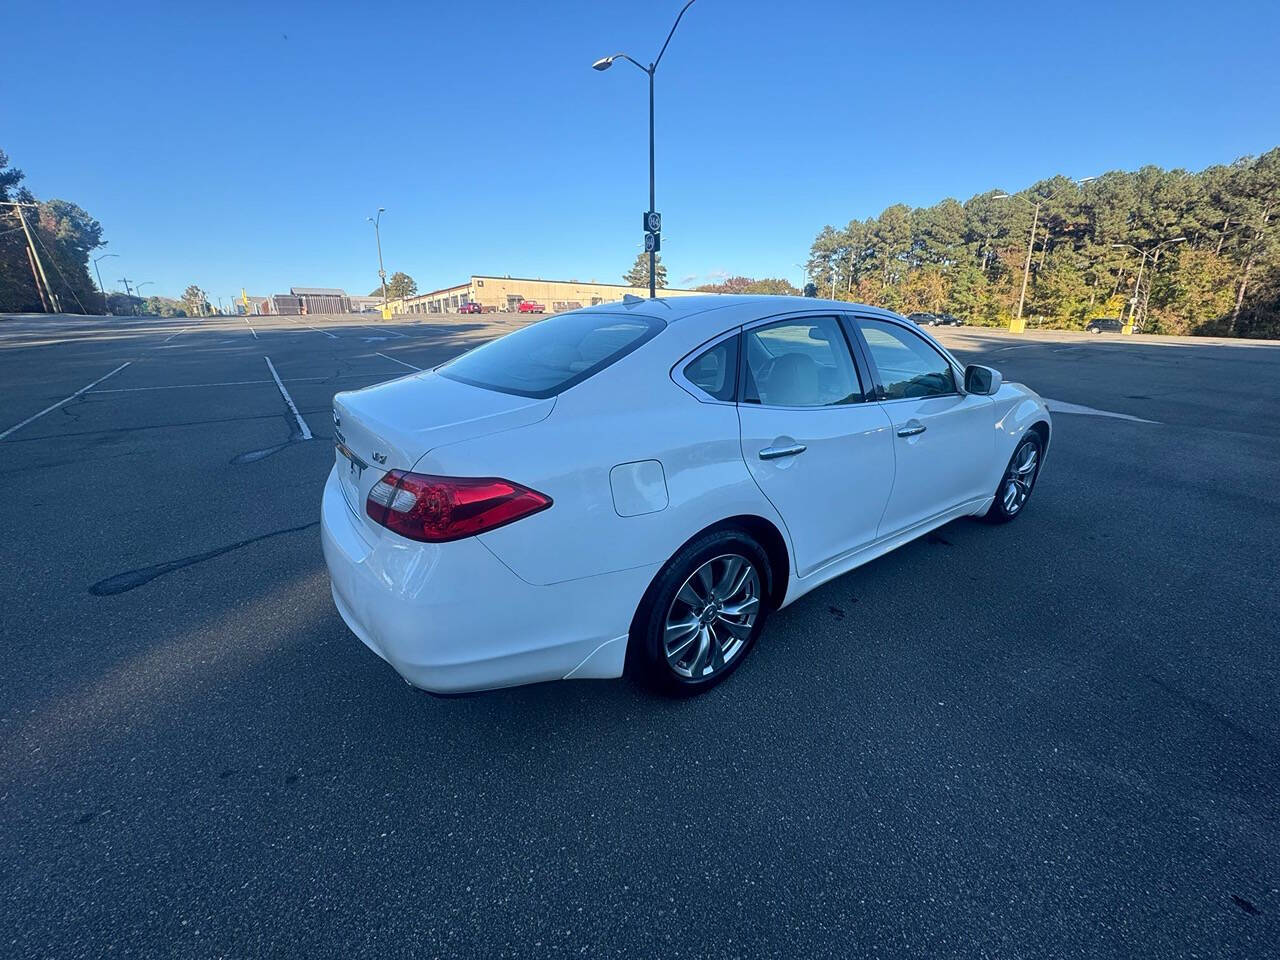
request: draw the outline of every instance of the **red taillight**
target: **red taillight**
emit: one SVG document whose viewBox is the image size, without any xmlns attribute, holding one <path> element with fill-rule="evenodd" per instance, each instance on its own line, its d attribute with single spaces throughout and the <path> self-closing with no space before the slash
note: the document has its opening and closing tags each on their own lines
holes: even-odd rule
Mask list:
<svg viewBox="0 0 1280 960">
<path fill-rule="evenodd" d="M 392 469 L 371 489 L 366 502 L 366 513 L 376 522 L 409 539 L 427 542 L 442 542 L 464 538 L 496 528 L 552 506 L 552 500 L 544 495 L 507 480 L 496 478 L 456 478 L 425 475 Z"/>
</svg>

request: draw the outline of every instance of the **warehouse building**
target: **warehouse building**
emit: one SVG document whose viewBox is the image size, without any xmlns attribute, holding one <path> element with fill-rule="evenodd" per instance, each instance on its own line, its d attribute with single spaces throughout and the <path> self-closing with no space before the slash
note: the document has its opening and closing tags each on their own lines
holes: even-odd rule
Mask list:
<svg viewBox="0 0 1280 960">
<path fill-rule="evenodd" d="M 410 297 L 391 300 L 389 305 L 395 314 L 434 314 L 456 312 L 466 303 L 477 303 L 486 312 L 515 312 L 522 301 L 531 301 L 541 304 L 549 314 L 604 303 L 621 301 L 626 294 L 648 297 L 648 289 L 621 284 L 505 277 L 482 275 L 473 275 L 468 282 Z M 698 291 L 663 288 L 659 294 L 664 297 L 698 295 Z"/>
<path fill-rule="evenodd" d="M 298 298 L 302 314 L 334 314 L 351 312 L 350 300 L 343 290 L 335 288 L 307 288 L 291 287 L 290 293 Z"/>
</svg>

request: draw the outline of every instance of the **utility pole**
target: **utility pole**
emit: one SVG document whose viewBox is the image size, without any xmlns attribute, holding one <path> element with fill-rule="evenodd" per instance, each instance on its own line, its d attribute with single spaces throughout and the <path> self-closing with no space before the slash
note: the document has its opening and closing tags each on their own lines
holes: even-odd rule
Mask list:
<svg viewBox="0 0 1280 960">
<path fill-rule="evenodd" d="M 36 207 L 36 204 L 12 202 L 7 202 L 16 212 L 20 221 L 27 243 L 30 257 L 38 273 L 37 288 L 47 312 L 61 312 L 60 304 L 56 295 L 48 281 L 33 238 L 22 210 L 24 206 Z M 40 289 L 42 282 L 44 290 Z"/>
<path fill-rule="evenodd" d="M 130 281 L 126 278 L 122 278 L 118 281 L 125 285 L 126 293 L 127 298 L 132 299 L 134 295 L 130 285 Z M 131 303 L 129 307 L 132 307 Z"/>
</svg>

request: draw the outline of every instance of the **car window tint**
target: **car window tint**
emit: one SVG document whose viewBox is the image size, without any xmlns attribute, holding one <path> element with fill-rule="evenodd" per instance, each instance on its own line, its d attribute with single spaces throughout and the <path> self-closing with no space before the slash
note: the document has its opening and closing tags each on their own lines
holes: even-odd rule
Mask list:
<svg viewBox="0 0 1280 960">
<path fill-rule="evenodd" d="M 508 393 L 537 398 L 551 397 L 601 371 L 657 334 L 666 325 L 661 321 L 645 317 L 583 312 L 576 312 L 548 318 L 479 347 L 438 368 L 440 375 L 469 384 Z"/>
<path fill-rule="evenodd" d="M 683 373 L 688 381 L 714 399 L 725 401 L 733 401 L 735 394 L 737 367 L 738 337 L 730 337 L 707 350 L 684 366 Z"/>
<path fill-rule="evenodd" d="M 896 324 L 869 318 L 859 318 L 858 322 L 881 380 L 885 399 L 889 400 L 951 394 L 957 392 L 953 370 L 947 359 L 921 337 Z"/>
<path fill-rule="evenodd" d="M 862 398 L 851 356 L 837 320 L 831 317 L 781 321 L 746 331 L 742 336 L 746 358 L 743 398 L 744 402 L 773 406 L 824 406 L 858 401 Z"/>
</svg>

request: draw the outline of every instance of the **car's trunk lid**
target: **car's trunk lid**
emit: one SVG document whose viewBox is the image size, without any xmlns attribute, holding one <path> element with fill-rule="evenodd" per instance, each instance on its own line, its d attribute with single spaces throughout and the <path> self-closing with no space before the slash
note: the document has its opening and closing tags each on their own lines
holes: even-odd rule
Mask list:
<svg viewBox="0 0 1280 960">
<path fill-rule="evenodd" d="M 539 422 L 554 408 L 555 398 L 533 399 L 467 385 L 427 371 L 359 390 L 336 394 L 332 405 L 338 476 L 345 499 L 352 511 L 374 530 L 378 527 L 365 513 L 365 503 L 371 488 L 391 469 L 409 470 L 423 455 L 437 447 Z"/>
</svg>

